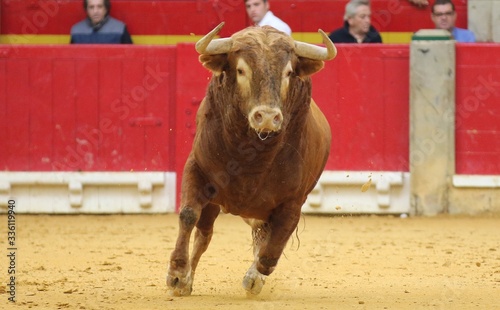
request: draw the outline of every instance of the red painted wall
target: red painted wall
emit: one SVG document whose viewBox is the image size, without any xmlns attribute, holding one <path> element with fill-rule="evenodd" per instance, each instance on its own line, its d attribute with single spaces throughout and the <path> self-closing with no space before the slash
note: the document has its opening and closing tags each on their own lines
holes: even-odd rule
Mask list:
<svg viewBox="0 0 500 310">
<path fill-rule="evenodd" d="M 1 151 L 0 170 L 37 171 L 93 171 L 174 170 L 175 146 L 173 139 L 175 124 L 175 95 L 176 47 L 104 46 L 5 46 L 0 46 L 0 113 L 0 147 Z"/>
<path fill-rule="evenodd" d="M 227 36 L 250 24 L 242 0 L 188 0 L 182 1 L 160 0 L 153 1 L 139 0 L 112 0 L 111 15 L 127 23 L 131 35 L 157 34 L 186 35 L 193 33 L 199 35 L 206 33 L 222 21 L 227 22 L 220 35 Z M 0 34 L 69 34 L 72 25 L 85 17 L 81 0 L 28 0 L 24 1 L 0 0 Z M 271 10 L 289 24 L 294 32 L 315 32 L 320 28 L 328 32 L 342 25 L 345 4 L 348 0 L 271 0 Z M 372 0 L 372 23 L 381 32 L 413 32 L 423 28 L 434 28 L 430 18 L 430 8 L 419 8 L 410 4 L 408 0 Z M 458 15 L 457 26 L 467 28 L 467 0 L 455 0 Z"/>
<path fill-rule="evenodd" d="M 204 95 L 210 74 L 199 64 L 192 44 L 181 44 L 175 47 L 121 46 L 0 46 L 0 169 L 12 171 L 175 171 L 180 173 L 191 146 L 195 128 L 195 113 Z M 335 60 L 327 63 L 325 69 L 313 76 L 313 97 L 329 119 L 334 137 L 327 170 L 408 171 L 408 116 L 409 112 L 408 45 L 338 45 L 339 54 Z M 500 79 L 500 46 L 489 44 L 457 44 L 457 172 L 471 174 L 500 174 L 500 129 L 499 125 Z"/>
<path fill-rule="evenodd" d="M 500 174 L 500 56 L 500 44 L 458 44 L 456 55 L 457 70 L 456 93 L 456 170 L 458 174 Z"/>
<path fill-rule="evenodd" d="M 326 168 L 330 170 L 363 170 L 408 171 L 409 133 L 409 45 L 365 45 L 337 44 L 338 56 L 332 61 L 326 63 L 326 68 L 313 77 L 313 97 L 318 103 L 328 118 L 334 137 L 329 161 Z"/>
</svg>

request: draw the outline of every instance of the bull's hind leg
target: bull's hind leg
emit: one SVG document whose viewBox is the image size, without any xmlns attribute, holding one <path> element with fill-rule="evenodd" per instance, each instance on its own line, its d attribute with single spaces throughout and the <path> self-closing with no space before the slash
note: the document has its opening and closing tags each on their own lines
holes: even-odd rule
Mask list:
<svg viewBox="0 0 500 310">
<path fill-rule="evenodd" d="M 259 222 L 254 222 L 253 228 L 254 242 L 254 250 L 255 260 L 245 275 L 243 281 L 243 286 L 248 294 L 256 295 L 260 293 L 264 284 L 266 276 L 270 275 L 274 270 L 288 240 L 295 229 L 300 218 L 300 207 L 294 212 L 295 208 L 286 208 L 282 206 L 275 209 L 270 218 L 268 223 Z"/>
<path fill-rule="evenodd" d="M 171 255 L 167 276 L 167 286 L 171 293 L 176 296 L 185 296 L 191 294 L 194 274 L 200 258 L 207 249 L 211 239 L 213 231 L 213 224 L 220 211 L 219 207 L 215 205 L 209 204 L 198 213 L 192 207 L 186 207 L 181 210 L 179 217 L 179 234 L 175 248 Z M 193 250 L 190 261 L 188 259 L 190 235 L 195 224 L 197 228 L 195 233 Z"/>
</svg>

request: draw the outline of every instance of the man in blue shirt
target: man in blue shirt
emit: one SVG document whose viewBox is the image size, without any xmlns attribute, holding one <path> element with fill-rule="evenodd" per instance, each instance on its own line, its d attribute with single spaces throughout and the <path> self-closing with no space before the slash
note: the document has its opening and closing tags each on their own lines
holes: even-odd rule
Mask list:
<svg viewBox="0 0 500 310">
<path fill-rule="evenodd" d="M 131 36 L 128 32 L 126 25 L 122 22 L 108 15 L 111 7 L 110 0 L 84 0 L 84 8 L 87 14 L 87 18 L 84 20 L 74 25 L 71 29 L 71 44 L 132 44 Z"/>
<path fill-rule="evenodd" d="M 448 30 L 452 35 L 454 39 L 458 42 L 475 42 L 475 36 L 473 32 L 469 30 L 455 27 L 456 18 L 457 18 L 454 4 L 449 0 L 436 0 L 432 7 L 431 19 L 435 24 L 437 29 L 441 29 Z"/>
</svg>

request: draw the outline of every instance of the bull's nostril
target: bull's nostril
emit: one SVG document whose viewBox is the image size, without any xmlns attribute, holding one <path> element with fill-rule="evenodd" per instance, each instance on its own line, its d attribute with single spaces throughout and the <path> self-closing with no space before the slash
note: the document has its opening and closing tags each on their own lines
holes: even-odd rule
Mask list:
<svg viewBox="0 0 500 310">
<path fill-rule="evenodd" d="M 277 125 L 281 123 L 282 121 L 282 119 L 281 114 L 277 114 L 274 118 L 273 121 L 275 125 Z"/>
<path fill-rule="evenodd" d="M 258 112 L 254 114 L 254 118 L 257 123 L 261 123 L 263 119 L 263 117 L 261 113 Z"/>
<path fill-rule="evenodd" d="M 251 127 L 259 132 L 271 132 L 280 130 L 283 120 L 283 116 L 279 108 L 275 108 L 263 107 L 260 106 L 255 108 L 251 111 L 248 119 Z"/>
</svg>

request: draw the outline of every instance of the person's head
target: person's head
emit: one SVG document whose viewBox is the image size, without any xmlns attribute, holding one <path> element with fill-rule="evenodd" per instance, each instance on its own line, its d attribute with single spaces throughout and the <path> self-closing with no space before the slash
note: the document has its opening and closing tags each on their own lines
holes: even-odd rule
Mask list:
<svg viewBox="0 0 500 310">
<path fill-rule="evenodd" d="M 344 20 L 349 24 L 349 30 L 354 33 L 364 35 L 369 32 L 371 23 L 371 11 L 368 0 L 352 0 L 348 2 L 345 8 Z"/>
<path fill-rule="evenodd" d="M 443 29 L 447 30 L 451 32 L 455 25 L 456 20 L 457 16 L 456 17 L 455 7 L 451 0 L 436 0 L 432 6 L 431 18 L 435 25 L 437 29 Z"/>
<path fill-rule="evenodd" d="M 94 25 L 99 23 L 109 14 L 110 8 L 111 7 L 110 0 L 84 0 L 84 1 L 83 5 L 88 17 L 92 23 Z"/>
<path fill-rule="evenodd" d="M 244 0 L 247 13 L 249 17 L 253 22 L 253 23 L 257 24 L 262 20 L 269 9 L 269 4 L 268 0 Z"/>
</svg>

